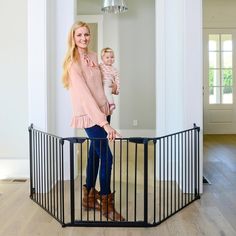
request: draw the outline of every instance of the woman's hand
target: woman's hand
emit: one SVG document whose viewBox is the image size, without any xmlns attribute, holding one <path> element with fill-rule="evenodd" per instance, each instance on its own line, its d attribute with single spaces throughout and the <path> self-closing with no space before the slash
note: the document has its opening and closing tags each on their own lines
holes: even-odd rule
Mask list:
<svg viewBox="0 0 236 236">
<path fill-rule="evenodd" d="M 103 126 L 104 129 L 107 133 L 108 134 L 107 137 L 110 141 L 114 141 L 116 137 L 117 138 L 121 138 L 121 135 L 114 129 L 108 124 L 107 124 Z"/>
</svg>

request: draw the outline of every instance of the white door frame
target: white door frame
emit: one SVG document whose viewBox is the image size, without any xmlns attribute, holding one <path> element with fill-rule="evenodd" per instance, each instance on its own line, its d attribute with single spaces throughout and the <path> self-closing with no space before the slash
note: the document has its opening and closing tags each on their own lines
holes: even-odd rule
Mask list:
<svg viewBox="0 0 236 236">
<path fill-rule="evenodd" d="M 236 66 L 235 65 L 236 53 L 235 49 L 234 49 L 236 45 L 235 41 L 236 37 L 236 29 L 225 29 L 221 28 L 217 29 L 216 28 L 212 29 L 208 28 L 204 29 L 203 40 L 204 49 L 203 52 L 203 62 L 204 68 L 203 72 L 204 74 L 203 78 L 204 90 L 204 97 L 203 110 L 204 120 L 203 118 L 204 124 L 204 134 L 229 134 L 236 133 L 236 111 L 235 106 L 236 98 L 236 94 L 235 71 Z M 208 34 L 232 34 L 233 38 L 233 96 L 233 104 L 209 104 L 209 94 L 208 73 L 209 69 L 208 56 Z"/>
</svg>

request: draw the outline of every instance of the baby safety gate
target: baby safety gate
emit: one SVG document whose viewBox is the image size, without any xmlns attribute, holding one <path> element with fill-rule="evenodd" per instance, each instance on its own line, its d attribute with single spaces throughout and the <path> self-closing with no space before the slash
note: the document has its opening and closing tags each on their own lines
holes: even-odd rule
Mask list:
<svg viewBox="0 0 236 236">
<path fill-rule="evenodd" d="M 59 222 L 63 227 L 68 226 L 92 226 L 141 227 L 156 226 L 191 203 L 200 198 L 199 189 L 199 134 L 200 128 L 195 125 L 193 128 L 165 136 L 154 138 L 120 138 L 108 143 L 113 157 L 111 179 L 111 191 L 115 193 L 113 203 L 115 208 L 125 219 L 124 221 L 116 220 L 108 220 L 100 210 L 93 209 L 85 210 L 82 205 L 83 193 L 83 186 L 85 183 L 87 159 L 91 140 L 87 138 L 74 137 L 68 138 L 63 138 L 35 129 L 32 124 L 29 128 L 30 166 L 30 198 L 40 206 Z M 95 188 L 99 190 L 99 176 Z"/>
</svg>

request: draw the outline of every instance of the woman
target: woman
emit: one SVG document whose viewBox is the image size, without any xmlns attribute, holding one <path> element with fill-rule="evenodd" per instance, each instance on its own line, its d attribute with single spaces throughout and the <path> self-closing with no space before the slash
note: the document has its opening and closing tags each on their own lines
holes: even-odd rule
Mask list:
<svg viewBox="0 0 236 236">
<path fill-rule="evenodd" d="M 73 113 L 72 124 L 70 125 L 74 128 L 84 128 L 91 141 L 87 165 L 86 178 L 86 185 L 83 186 L 83 197 L 82 204 L 85 209 L 94 209 L 101 210 L 104 216 L 112 220 L 119 220 L 123 221 L 125 219 L 114 209 L 114 194 L 111 193 L 110 186 L 112 162 L 112 155 L 109 147 L 107 138 L 110 140 L 114 140 L 119 134 L 108 123 L 107 118 L 110 114 L 109 105 L 104 93 L 101 76 L 101 73 L 98 66 L 97 53 L 87 51 L 90 40 L 90 30 L 87 24 L 83 22 L 76 22 L 71 28 L 68 39 L 68 48 L 63 67 L 63 83 L 66 88 L 68 88 L 71 98 Z M 95 189 L 95 185 L 99 166 L 99 158 L 100 160 L 100 190 L 101 198 Z M 98 138 L 103 140 L 93 140 Z M 99 203 L 99 198 L 102 201 Z"/>
</svg>

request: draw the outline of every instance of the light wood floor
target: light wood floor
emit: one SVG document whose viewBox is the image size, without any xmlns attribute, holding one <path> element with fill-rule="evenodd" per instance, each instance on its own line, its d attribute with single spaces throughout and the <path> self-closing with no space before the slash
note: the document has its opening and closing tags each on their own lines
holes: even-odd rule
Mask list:
<svg viewBox="0 0 236 236">
<path fill-rule="evenodd" d="M 37 205 L 28 198 L 29 182 L 21 183 L 17 183 L 5 181 L 0 181 L 0 236 L 34 236 L 38 235 L 47 236 L 52 236 L 57 235 L 61 236 L 86 235 L 104 236 L 112 235 L 133 236 L 150 235 L 173 236 L 177 235 L 186 236 L 199 236 L 203 235 L 210 236 L 236 236 L 236 147 L 236 135 L 209 135 L 204 137 L 204 174 L 212 184 L 204 184 L 204 193 L 200 199 L 167 220 L 157 227 L 151 228 L 79 228 L 62 228 L 61 225 Z"/>
</svg>

